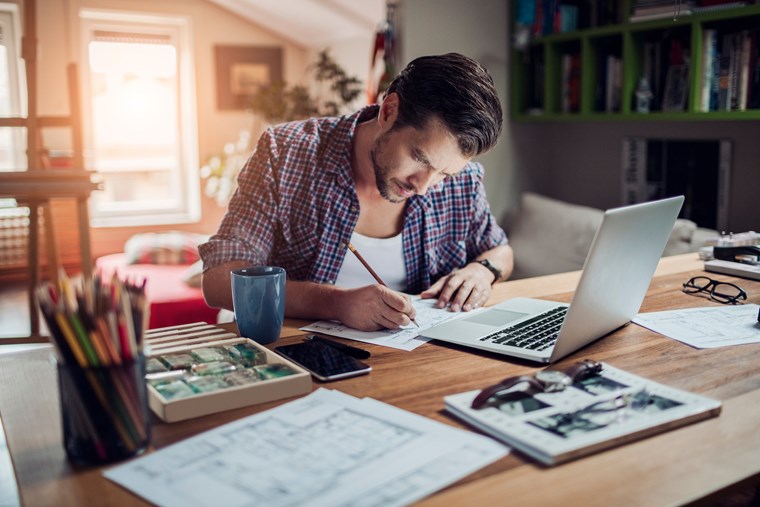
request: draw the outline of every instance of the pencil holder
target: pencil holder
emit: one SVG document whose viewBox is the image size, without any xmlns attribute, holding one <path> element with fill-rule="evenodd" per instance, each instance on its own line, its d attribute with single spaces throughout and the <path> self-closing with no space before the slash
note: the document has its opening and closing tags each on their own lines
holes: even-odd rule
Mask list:
<svg viewBox="0 0 760 507">
<path fill-rule="evenodd" d="M 141 353 L 134 359 L 109 366 L 95 367 L 82 367 L 77 364 L 58 362 L 57 368 L 58 372 L 64 446 L 69 459 L 79 464 L 95 464 L 113 462 L 139 454 L 149 445 L 151 434 L 151 422 L 148 407 L 145 378 L 145 360 Z"/>
</svg>

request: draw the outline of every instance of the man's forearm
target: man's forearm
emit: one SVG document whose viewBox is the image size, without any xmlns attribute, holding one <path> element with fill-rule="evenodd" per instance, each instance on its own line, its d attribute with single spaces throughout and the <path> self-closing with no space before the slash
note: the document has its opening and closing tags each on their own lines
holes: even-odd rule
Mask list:
<svg viewBox="0 0 760 507">
<path fill-rule="evenodd" d="M 501 271 L 501 277 L 499 281 L 505 281 L 511 274 L 514 267 L 514 257 L 512 248 L 508 245 L 501 245 L 485 252 L 479 255 L 475 260 L 488 259 L 495 267 Z"/>
<path fill-rule="evenodd" d="M 285 312 L 286 316 L 295 318 L 324 319 L 336 319 L 338 314 L 337 309 L 340 304 L 340 296 L 345 292 L 341 289 L 329 284 L 320 284 L 311 282 L 287 280 L 286 285 L 286 305 Z M 241 261 L 232 261 L 207 270 L 203 275 L 202 288 L 205 300 L 209 306 L 233 310 L 233 303 L 231 287 L 231 271 L 249 266 L 251 262 Z"/>
<path fill-rule="evenodd" d="M 341 304 L 345 290 L 330 284 L 325 284 L 303 281 L 288 281 L 286 287 L 286 305 L 285 312 L 288 317 L 327 320 L 335 320 L 339 319 L 338 309 Z"/>
<path fill-rule="evenodd" d="M 231 272 L 237 269 L 248 267 L 252 263 L 245 261 L 238 260 L 225 263 L 206 270 L 203 274 L 202 279 L 202 290 L 206 303 L 210 306 L 216 308 L 222 308 L 233 311 L 233 305 L 231 285 Z"/>
</svg>

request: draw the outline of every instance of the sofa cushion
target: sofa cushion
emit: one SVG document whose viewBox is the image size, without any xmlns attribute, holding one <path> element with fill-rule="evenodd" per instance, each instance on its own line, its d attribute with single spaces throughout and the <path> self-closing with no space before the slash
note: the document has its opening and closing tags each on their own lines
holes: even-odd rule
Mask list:
<svg viewBox="0 0 760 507">
<path fill-rule="evenodd" d="M 128 264 L 191 264 L 199 260 L 198 245 L 207 240 L 208 236 L 199 234 L 173 231 L 172 232 L 150 233 L 143 233 L 134 235 L 127 240 L 124 247 L 125 259 Z"/>
<path fill-rule="evenodd" d="M 581 268 L 596 231 L 603 217 L 603 212 L 599 209 L 567 203 L 527 192 L 522 195 L 520 208 L 513 223 L 508 225 L 509 242 L 515 253 L 515 268 L 511 278 L 515 279 L 576 270 Z"/>
</svg>

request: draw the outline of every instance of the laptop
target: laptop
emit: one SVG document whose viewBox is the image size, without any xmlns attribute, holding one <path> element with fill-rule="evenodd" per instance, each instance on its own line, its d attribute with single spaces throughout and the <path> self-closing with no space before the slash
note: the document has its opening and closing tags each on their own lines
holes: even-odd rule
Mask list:
<svg viewBox="0 0 760 507">
<path fill-rule="evenodd" d="M 570 304 L 530 298 L 516 298 L 505 301 L 482 312 L 443 323 L 421 332 L 421 336 L 542 363 L 554 362 L 627 323 L 637 314 L 684 200 L 683 196 L 607 210 L 591 244 L 576 291 Z"/>
</svg>

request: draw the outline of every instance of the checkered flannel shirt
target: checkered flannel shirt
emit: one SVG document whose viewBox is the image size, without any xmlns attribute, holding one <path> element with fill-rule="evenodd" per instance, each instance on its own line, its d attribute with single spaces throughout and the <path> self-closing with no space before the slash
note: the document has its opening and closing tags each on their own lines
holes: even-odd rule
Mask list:
<svg viewBox="0 0 760 507">
<path fill-rule="evenodd" d="M 342 242 L 349 242 L 359 216 L 359 203 L 352 178 L 351 160 L 352 140 L 357 123 L 377 116 L 378 106 L 369 106 L 349 116 L 312 119 L 269 127 L 261 137 L 255 150 L 239 175 L 237 189 L 216 234 L 199 248 L 206 269 L 234 260 L 244 260 L 253 265 L 275 265 L 285 268 L 289 279 L 325 283 L 335 283 L 347 251 Z M 452 270 L 463 266 L 483 252 L 507 242 L 506 236 L 491 214 L 483 186 L 483 167 L 476 163 L 469 163 L 459 176 L 446 180 L 423 195 L 408 198 L 402 233 L 408 293 L 419 293 Z"/>
</svg>

